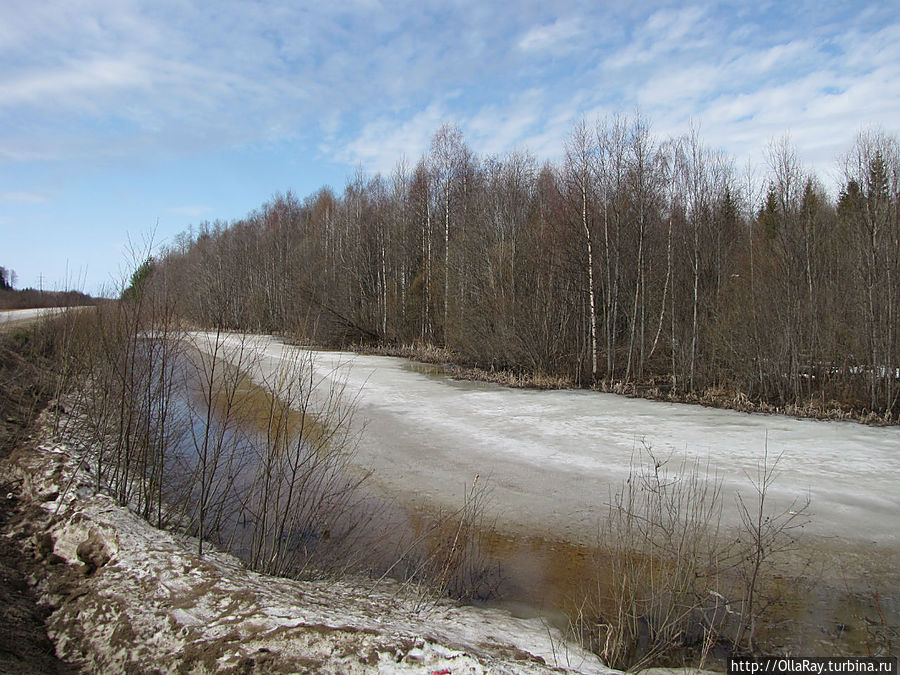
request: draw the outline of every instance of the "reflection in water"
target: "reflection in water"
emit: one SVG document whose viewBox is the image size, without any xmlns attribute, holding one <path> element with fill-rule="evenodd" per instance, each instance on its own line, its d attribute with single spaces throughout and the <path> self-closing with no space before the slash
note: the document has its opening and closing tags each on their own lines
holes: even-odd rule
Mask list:
<svg viewBox="0 0 900 675">
<path fill-rule="evenodd" d="M 321 568 L 355 569 L 360 552 L 366 550 L 365 541 L 374 537 L 369 526 L 375 506 L 361 488 L 365 475 L 351 468 L 354 439 L 347 431 L 346 412 L 337 396 L 323 409 L 311 409 L 303 362 L 292 363 L 269 388 L 258 387 L 234 366 L 193 356 L 183 359 L 181 371 L 183 386 L 175 393 L 175 404 L 188 431 L 170 454 L 169 468 L 170 504 L 183 529 L 237 554 L 253 569 L 264 573 L 299 576 Z"/>
</svg>

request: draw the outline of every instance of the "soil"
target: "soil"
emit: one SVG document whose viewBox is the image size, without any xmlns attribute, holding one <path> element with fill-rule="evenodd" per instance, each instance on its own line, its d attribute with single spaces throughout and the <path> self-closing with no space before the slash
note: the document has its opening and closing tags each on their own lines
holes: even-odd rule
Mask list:
<svg viewBox="0 0 900 675">
<path fill-rule="evenodd" d="M 45 620 L 51 609 L 37 606 L 34 591 L 27 581 L 35 572 L 36 561 L 25 548 L 25 542 L 8 536 L 11 524 L 18 516 L 18 500 L 10 490 L 14 485 L 0 485 L 3 492 L 0 496 L 0 597 L 0 605 L 4 608 L 3 619 L 0 623 L 0 672 L 7 673 L 68 675 L 80 671 L 56 657 L 53 644 L 49 640 L 45 626 Z"/>
<path fill-rule="evenodd" d="M 0 623 L 0 673 L 67 674 L 80 672 L 76 668 L 58 659 L 45 627 L 45 620 L 51 609 L 37 605 L 34 589 L 27 581 L 36 577 L 40 563 L 35 559 L 22 535 L 12 536 L 13 527 L 22 517 L 18 495 L 18 483 L 8 481 L 9 472 L 5 470 L 7 459 L 16 447 L 28 442 L 28 432 L 34 418 L 34 411 L 46 404 L 46 398 L 39 383 L 40 373 L 17 355 L 7 342 L 0 346 L 0 453 L 0 606 L 4 609 Z"/>
</svg>

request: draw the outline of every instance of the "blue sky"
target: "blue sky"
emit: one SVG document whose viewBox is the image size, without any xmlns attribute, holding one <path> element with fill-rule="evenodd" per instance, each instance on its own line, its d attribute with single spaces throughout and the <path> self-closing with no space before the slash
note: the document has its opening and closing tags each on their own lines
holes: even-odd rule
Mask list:
<svg viewBox="0 0 900 675">
<path fill-rule="evenodd" d="M 357 167 L 388 173 L 402 156 L 414 162 L 442 122 L 458 122 L 473 150 L 482 155 L 526 148 L 541 159 L 557 160 L 576 120 L 639 109 L 659 137 L 685 133 L 693 120 L 705 142 L 734 156 L 740 168 L 751 162 L 764 169 L 766 145 L 788 133 L 801 161 L 830 187 L 836 184 L 838 159 L 862 129 L 878 126 L 895 135 L 900 127 L 900 5 L 896 2 L 755 2 L 713 3 L 488 2 L 482 0 L 406 3 L 371 0 L 336 2 L 139 0 L 3 0 L 0 13 L 0 264 L 17 270 L 18 286 L 76 286 L 92 293 L 117 282 L 128 266 L 128 239 L 138 246 L 151 230 L 159 243 L 204 220 L 241 218 L 276 193 L 291 189 L 301 198 L 327 183 L 339 190 Z"/>
</svg>

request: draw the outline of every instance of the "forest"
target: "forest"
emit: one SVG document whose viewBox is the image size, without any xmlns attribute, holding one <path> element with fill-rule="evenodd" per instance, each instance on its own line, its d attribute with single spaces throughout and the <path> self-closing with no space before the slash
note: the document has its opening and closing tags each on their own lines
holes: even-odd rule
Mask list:
<svg viewBox="0 0 900 675">
<path fill-rule="evenodd" d="M 459 127 L 445 124 L 432 137 L 429 150 L 413 164 L 401 159 L 390 176 L 356 172 L 340 194 L 326 186 L 302 200 L 290 192 L 275 196 L 242 219 L 193 226 L 138 268 L 126 293 L 145 286 L 166 298 L 183 318 L 200 326 L 295 335 L 320 345 L 420 349 L 440 348 L 446 359 L 490 372 L 502 371 L 623 393 L 813 415 L 848 414 L 870 421 L 894 423 L 900 415 L 900 147 L 896 138 L 880 130 L 863 130 L 838 163 L 840 194 L 830 196 L 819 177 L 805 170 L 787 138 L 769 145 L 765 171 L 737 170 L 733 158 L 704 144 L 695 128 L 678 138 L 657 139 L 647 120 L 636 114 L 577 124 L 566 139 L 562 161 L 542 164 L 525 151 L 481 158 L 468 146 Z"/>
<path fill-rule="evenodd" d="M 46 291 L 42 289 L 28 288 L 19 290 L 15 289 L 16 273 L 0 265 L 0 310 L 10 310 L 32 308 L 85 306 L 96 304 L 97 300 L 86 294 L 77 290 L 59 291 Z"/>
</svg>

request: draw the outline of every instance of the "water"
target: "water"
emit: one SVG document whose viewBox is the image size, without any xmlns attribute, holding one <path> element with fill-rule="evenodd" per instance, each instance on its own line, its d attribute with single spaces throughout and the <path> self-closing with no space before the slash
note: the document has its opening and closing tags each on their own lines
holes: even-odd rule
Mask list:
<svg viewBox="0 0 900 675">
<path fill-rule="evenodd" d="M 364 434 L 354 461 L 361 470 L 372 470 L 370 489 L 406 514 L 431 514 L 458 509 L 476 473 L 488 488 L 489 517 L 496 527 L 480 545 L 489 566 L 497 565 L 502 582 L 497 590 L 520 611 L 569 612 L 572 600 L 583 594 L 584 578 L 604 572 L 588 565 L 595 556 L 608 506 L 639 461 L 656 461 L 677 476 L 683 459 L 702 464 L 707 481 L 722 485 L 722 533 L 741 527 L 738 497 L 754 505 L 761 466 L 775 467 L 774 479 L 767 491 L 767 513 L 774 516 L 796 510 L 809 498 L 809 519 L 777 573 L 786 601 L 779 617 L 793 626 L 789 637 L 780 631 L 770 645 L 806 653 L 873 652 L 899 623 L 900 493 L 895 486 L 900 467 L 900 428 L 873 428 L 854 423 L 804 420 L 642 400 L 584 391 L 528 391 L 477 382 L 458 382 L 434 372 L 417 372 L 406 360 L 335 352 L 314 352 L 315 385 L 325 392 L 338 386 L 356 402 L 354 424 Z M 251 337 L 245 342 L 260 356 L 251 369 L 254 379 L 270 378 L 292 349 L 269 337 Z M 394 515 L 389 528 L 413 527 Z M 232 349 L 241 338 L 228 336 Z"/>
</svg>

